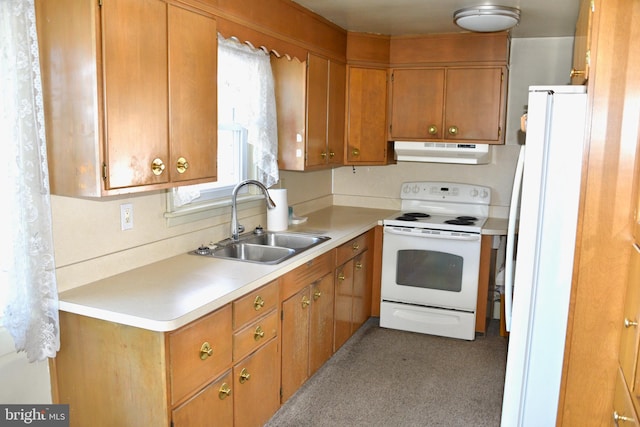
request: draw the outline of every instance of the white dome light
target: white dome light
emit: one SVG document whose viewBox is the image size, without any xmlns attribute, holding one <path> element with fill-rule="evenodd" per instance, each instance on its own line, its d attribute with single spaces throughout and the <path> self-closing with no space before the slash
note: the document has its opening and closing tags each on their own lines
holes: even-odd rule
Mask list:
<svg viewBox="0 0 640 427">
<path fill-rule="evenodd" d="M 512 7 L 487 5 L 480 5 L 461 9 L 454 12 L 453 17 L 455 24 L 464 29 L 476 32 L 492 32 L 508 30 L 519 23 L 520 15 L 520 10 Z"/>
</svg>

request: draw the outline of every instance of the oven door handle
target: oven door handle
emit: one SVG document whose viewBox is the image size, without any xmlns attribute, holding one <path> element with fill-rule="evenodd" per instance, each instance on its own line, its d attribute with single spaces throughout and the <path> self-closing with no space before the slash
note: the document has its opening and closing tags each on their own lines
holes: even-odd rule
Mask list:
<svg viewBox="0 0 640 427">
<path fill-rule="evenodd" d="M 452 235 L 454 234 L 437 234 L 419 233 L 409 232 L 397 230 L 393 228 L 385 228 L 384 231 L 385 233 L 397 235 L 410 236 L 420 238 L 442 239 L 446 240 L 469 241 L 476 241 L 480 240 L 480 235 L 478 234 Z"/>
</svg>

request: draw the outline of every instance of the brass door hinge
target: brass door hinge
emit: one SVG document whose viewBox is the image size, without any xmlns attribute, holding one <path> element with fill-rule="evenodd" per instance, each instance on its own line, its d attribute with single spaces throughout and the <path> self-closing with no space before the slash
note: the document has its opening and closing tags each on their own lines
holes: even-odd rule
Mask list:
<svg viewBox="0 0 640 427">
<path fill-rule="evenodd" d="M 106 163 L 103 163 L 102 168 L 102 177 L 105 182 L 107 178 L 107 167 Z"/>
</svg>

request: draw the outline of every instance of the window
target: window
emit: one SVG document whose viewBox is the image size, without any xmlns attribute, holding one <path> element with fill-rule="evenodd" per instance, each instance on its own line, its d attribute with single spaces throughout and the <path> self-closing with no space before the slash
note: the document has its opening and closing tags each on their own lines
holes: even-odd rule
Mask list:
<svg viewBox="0 0 640 427">
<path fill-rule="evenodd" d="M 180 187 L 172 190 L 168 199 L 168 211 L 178 214 L 182 211 L 191 211 L 196 207 L 205 208 L 228 203 L 228 198 L 237 183 L 246 179 L 257 179 L 268 187 L 278 182 L 277 153 L 277 135 L 273 76 L 271 70 L 269 54 L 259 49 L 252 48 L 233 39 L 225 39 L 218 35 L 218 182 Z M 246 193 L 249 188 L 243 187 L 241 191 Z"/>
</svg>

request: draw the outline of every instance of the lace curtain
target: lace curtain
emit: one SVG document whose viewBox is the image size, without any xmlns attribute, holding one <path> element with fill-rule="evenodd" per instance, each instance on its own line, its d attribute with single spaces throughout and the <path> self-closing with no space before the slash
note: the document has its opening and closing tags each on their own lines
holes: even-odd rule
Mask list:
<svg viewBox="0 0 640 427">
<path fill-rule="evenodd" d="M 0 95 L 0 131 L 2 136 L 0 146 L 1 169 L 0 174 L 0 198 L 3 202 L 3 220 L 0 224 L 0 315 L 3 325 L 13 337 L 16 351 L 25 351 L 29 362 L 54 357 L 59 347 L 58 303 L 53 250 L 51 216 L 39 59 L 33 0 L 0 0 Z"/>
<path fill-rule="evenodd" d="M 274 83 L 269 54 L 262 50 L 251 47 L 232 38 L 226 39 L 218 34 L 218 86 L 219 112 L 229 110 L 220 107 L 232 104 L 233 121 L 248 130 L 248 142 L 252 148 L 254 165 L 256 172 L 254 178 L 263 183 L 266 187 L 270 187 L 279 181 L 277 154 L 278 145 L 275 94 Z M 201 195 L 197 188 L 188 186 L 174 189 L 174 204 L 178 206 L 188 203 Z"/>
</svg>

